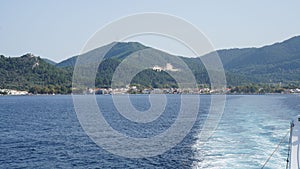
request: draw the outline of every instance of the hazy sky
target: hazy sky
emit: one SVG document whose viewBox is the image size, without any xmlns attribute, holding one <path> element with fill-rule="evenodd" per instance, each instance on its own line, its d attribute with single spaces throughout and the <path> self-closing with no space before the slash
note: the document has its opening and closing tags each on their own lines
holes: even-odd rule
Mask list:
<svg viewBox="0 0 300 169">
<path fill-rule="evenodd" d="M 107 24 L 122 17 L 136 13 L 149 12 L 161 12 L 181 17 L 194 25 L 202 31 L 212 43 L 216 49 L 250 47 L 257 47 L 284 40 L 296 35 L 300 35 L 300 0 L 285 1 L 279 0 L 255 0 L 241 1 L 235 0 L 179 1 L 172 0 L 168 1 L 153 0 L 149 1 L 141 0 L 129 0 L 125 1 L 119 0 L 102 1 L 98 0 L 93 1 L 51 0 L 0 0 L 0 54 L 7 56 L 19 56 L 29 52 L 39 56 L 48 58 L 56 61 L 60 61 L 79 53 L 90 37 L 98 30 Z M 171 48 L 165 45 L 168 40 L 153 40 L 142 37 L 136 40 L 141 41 L 147 45 L 153 46 L 170 52 L 171 53 L 183 55 L 189 55 L 189 53 L 179 48 Z"/>
</svg>

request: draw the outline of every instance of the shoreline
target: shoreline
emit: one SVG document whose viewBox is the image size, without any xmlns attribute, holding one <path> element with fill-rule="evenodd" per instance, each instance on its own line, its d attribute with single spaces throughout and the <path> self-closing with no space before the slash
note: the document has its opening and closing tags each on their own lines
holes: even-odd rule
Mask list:
<svg viewBox="0 0 300 169">
<path fill-rule="evenodd" d="M 110 96 L 114 95 L 118 96 L 133 95 L 208 95 L 206 96 L 213 95 L 220 95 L 237 96 L 247 96 L 247 95 L 251 96 L 256 95 L 254 96 L 261 95 L 300 95 L 300 93 L 269 93 L 257 94 L 253 93 L 253 94 L 246 93 L 228 94 L 221 93 L 205 94 L 191 94 L 187 93 L 179 94 L 173 94 L 169 93 L 163 94 L 147 94 L 139 93 L 135 94 L 126 93 L 122 94 L 53 94 L 37 94 L 19 95 L 0 95 L 0 97 L 9 97 L 20 96 L 24 97 L 29 96 L 50 96 L 48 97 L 57 96 L 70 96 L 74 95 L 79 96 L 91 95 L 100 96 Z"/>
</svg>

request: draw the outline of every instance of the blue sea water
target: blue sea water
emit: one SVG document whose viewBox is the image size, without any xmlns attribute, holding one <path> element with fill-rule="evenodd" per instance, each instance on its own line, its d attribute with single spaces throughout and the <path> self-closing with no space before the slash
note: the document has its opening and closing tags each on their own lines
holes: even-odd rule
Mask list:
<svg viewBox="0 0 300 169">
<path fill-rule="evenodd" d="M 153 157 L 134 159 L 114 155 L 95 144 L 82 129 L 75 113 L 71 96 L 8 96 L 0 97 L 0 168 L 209 168 L 226 168 L 231 169 L 260 168 L 275 149 L 277 145 L 289 130 L 290 119 L 299 113 L 300 99 L 297 95 L 255 95 L 251 96 L 241 95 L 239 96 L 227 96 L 225 110 L 217 129 L 209 140 L 204 144 L 199 144 L 199 135 L 203 121 L 207 115 L 211 101 L 210 96 L 201 96 L 200 107 L 197 121 L 192 129 L 182 142 L 163 154 Z M 165 113 L 154 123 L 140 125 L 124 119 L 116 110 L 113 105 L 112 97 L 104 95 L 96 97 L 106 119 L 114 129 L 132 137 L 143 137 L 152 136 L 165 130 L 175 121 L 180 104 L 179 95 L 167 95 L 168 103 Z M 274 154 L 265 168 L 284 168 L 286 164 L 288 137 Z M 146 95 L 130 95 L 132 103 L 138 110 L 146 110 L 151 106 Z"/>
</svg>

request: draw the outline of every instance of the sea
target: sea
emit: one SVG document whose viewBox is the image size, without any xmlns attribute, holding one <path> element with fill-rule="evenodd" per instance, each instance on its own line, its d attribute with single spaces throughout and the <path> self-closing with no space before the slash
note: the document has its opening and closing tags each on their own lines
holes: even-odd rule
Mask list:
<svg viewBox="0 0 300 169">
<path fill-rule="evenodd" d="M 288 151 L 288 142 L 290 122 L 293 117 L 300 113 L 300 95 L 269 95 L 230 95 L 226 96 L 224 111 L 217 126 L 208 140 L 200 143 L 202 127 L 209 112 L 212 100 L 210 95 L 193 95 L 189 97 L 199 97 L 200 99 L 197 118 L 192 127 L 183 139 L 167 150 L 157 155 L 148 157 L 133 158 L 133 150 L 130 145 L 127 150 L 128 156 L 118 155 L 95 143 L 93 139 L 86 133 L 77 116 L 71 95 L 39 96 L 0 96 L 0 168 L 60 168 L 64 169 L 73 168 L 150 168 L 174 168 L 225 169 L 255 169 L 263 167 L 267 169 L 278 169 L 285 168 Z M 125 118 L 119 113 L 114 104 L 113 95 L 96 95 L 96 100 L 108 124 L 119 133 L 138 138 L 148 138 L 162 133 L 175 123 L 180 107 L 180 95 L 166 95 L 167 102 L 164 111 L 158 119 L 153 122 L 137 124 Z M 152 106 L 149 100 L 149 95 L 129 95 L 130 103 L 138 110 L 147 110 Z M 158 145 L 155 149 L 160 150 L 160 146 Z M 115 97 L 125 97 L 120 95 Z"/>
</svg>

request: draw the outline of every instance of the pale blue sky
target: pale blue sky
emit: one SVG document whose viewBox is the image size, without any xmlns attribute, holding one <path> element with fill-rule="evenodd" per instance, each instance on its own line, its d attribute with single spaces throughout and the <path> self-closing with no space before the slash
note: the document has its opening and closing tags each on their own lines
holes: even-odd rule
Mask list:
<svg viewBox="0 0 300 169">
<path fill-rule="evenodd" d="M 0 54 L 7 56 L 19 56 L 28 52 L 57 61 L 63 60 L 71 56 L 78 54 L 91 36 L 98 30 L 105 25 L 113 21 L 125 16 L 137 13 L 148 12 L 161 12 L 174 15 L 183 18 L 197 27 L 208 37 L 216 49 L 230 48 L 257 47 L 284 40 L 293 36 L 300 35 L 300 0 L 285 1 L 279 0 L 251 0 L 246 1 L 230 0 L 218 0 L 202 1 L 198 0 L 184 1 L 135 0 L 119 1 L 115 0 L 107 1 L 99 1 L 79 0 L 75 1 L 67 0 L 25 0 L 0 0 Z M 140 38 L 142 42 L 148 45 L 160 48 L 175 54 L 188 55 L 183 49 L 171 49 L 164 45 L 163 41 L 151 41 L 147 42 L 147 38 Z"/>
</svg>

